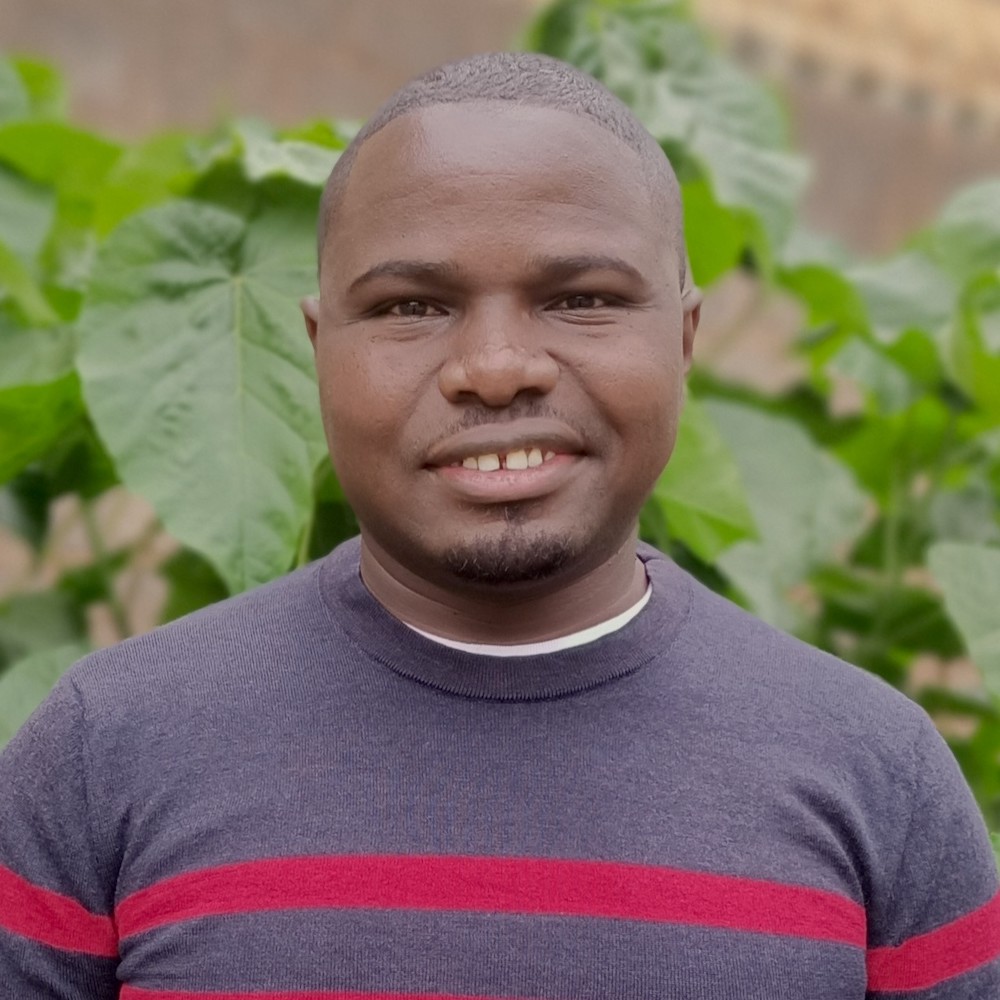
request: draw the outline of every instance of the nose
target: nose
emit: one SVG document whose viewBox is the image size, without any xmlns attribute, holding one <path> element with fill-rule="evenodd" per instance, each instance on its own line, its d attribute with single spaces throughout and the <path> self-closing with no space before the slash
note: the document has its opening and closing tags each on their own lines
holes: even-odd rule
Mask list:
<svg viewBox="0 0 1000 1000">
<path fill-rule="evenodd" d="M 474 397 L 489 407 L 507 406 L 521 393 L 544 395 L 554 388 L 559 376 L 559 365 L 547 350 L 533 320 L 513 308 L 494 307 L 480 309 L 468 315 L 453 332 L 452 348 L 438 374 L 441 393 L 451 402 L 459 403 Z"/>
</svg>

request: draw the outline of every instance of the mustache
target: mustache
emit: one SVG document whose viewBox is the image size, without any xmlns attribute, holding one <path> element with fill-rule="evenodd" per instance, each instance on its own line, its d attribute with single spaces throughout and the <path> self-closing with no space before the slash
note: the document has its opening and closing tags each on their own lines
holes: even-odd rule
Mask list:
<svg viewBox="0 0 1000 1000">
<path fill-rule="evenodd" d="M 572 422 L 545 401 L 525 399 L 513 401 L 510 405 L 500 408 L 492 408 L 482 405 L 470 405 L 456 422 L 441 435 L 443 437 L 476 427 L 489 424 L 496 425 L 514 421 L 525 418 L 549 418 L 559 420 L 572 428 Z"/>
</svg>

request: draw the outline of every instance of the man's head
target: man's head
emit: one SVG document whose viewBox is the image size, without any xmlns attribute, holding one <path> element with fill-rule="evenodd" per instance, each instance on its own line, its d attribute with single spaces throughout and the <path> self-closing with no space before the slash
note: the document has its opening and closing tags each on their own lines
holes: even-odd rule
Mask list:
<svg viewBox="0 0 1000 1000">
<path fill-rule="evenodd" d="M 523 587 L 578 577 L 611 558 L 633 534 L 636 517 L 672 449 L 697 315 L 697 291 L 686 290 L 680 202 L 674 175 L 658 146 L 626 108 L 595 81 L 562 63 L 536 56 L 490 55 L 442 68 L 404 88 L 376 114 L 335 168 L 324 196 L 320 230 L 321 300 L 305 304 L 307 325 L 315 346 L 325 425 L 335 468 L 362 527 L 364 542 L 382 563 L 440 586 Z"/>
</svg>

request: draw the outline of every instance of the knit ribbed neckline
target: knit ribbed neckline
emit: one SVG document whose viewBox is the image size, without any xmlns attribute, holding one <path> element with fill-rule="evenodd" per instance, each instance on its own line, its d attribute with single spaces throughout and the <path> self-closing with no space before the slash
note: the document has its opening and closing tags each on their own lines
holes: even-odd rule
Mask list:
<svg viewBox="0 0 1000 1000">
<path fill-rule="evenodd" d="M 691 597 L 690 579 L 667 558 L 649 546 L 640 544 L 637 551 L 652 584 L 652 597 L 643 611 L 625 627 L 584 646 L 543 655 L 508 658 L 474 654 L 445 647 L 417 633 L 395 618 L 374 598 L 361 579 L 359 569 L 360 541 L 353 539 L 341 545 L 318 564 L 317 579 L 322 597 L 335 621 L 360 654 L 406 678 L 445 693 L 475 699 L 507 701 L 531 701 L 563 697 L 589 690 L 633 673 L 669 647 L 687 618 Z"/>
</svg>

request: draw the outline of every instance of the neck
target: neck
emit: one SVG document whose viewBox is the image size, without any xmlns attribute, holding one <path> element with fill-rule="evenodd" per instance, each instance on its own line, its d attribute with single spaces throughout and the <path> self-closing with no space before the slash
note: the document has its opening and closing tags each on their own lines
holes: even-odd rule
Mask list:
<svg viewBox="0 0 1000 1000">
<path fill-rule="evenodd" d="M 634 534 L 608 559 L 574 577 L 562 576 L 541 582 L 508 588 L 475 588 L 456 580 L 454 588 L 431 582 L 407 570 L 362 533 L 360 568 L 362 579 L 373 596 L 396 618 L 425 632 L 466 643 L 517 644 L 537 642 L 564 636 L 600 623 L 628 609 L 641 598 L 647 585 L 645 570 L 635 554 L 636 539 Z"/>
</svg>

